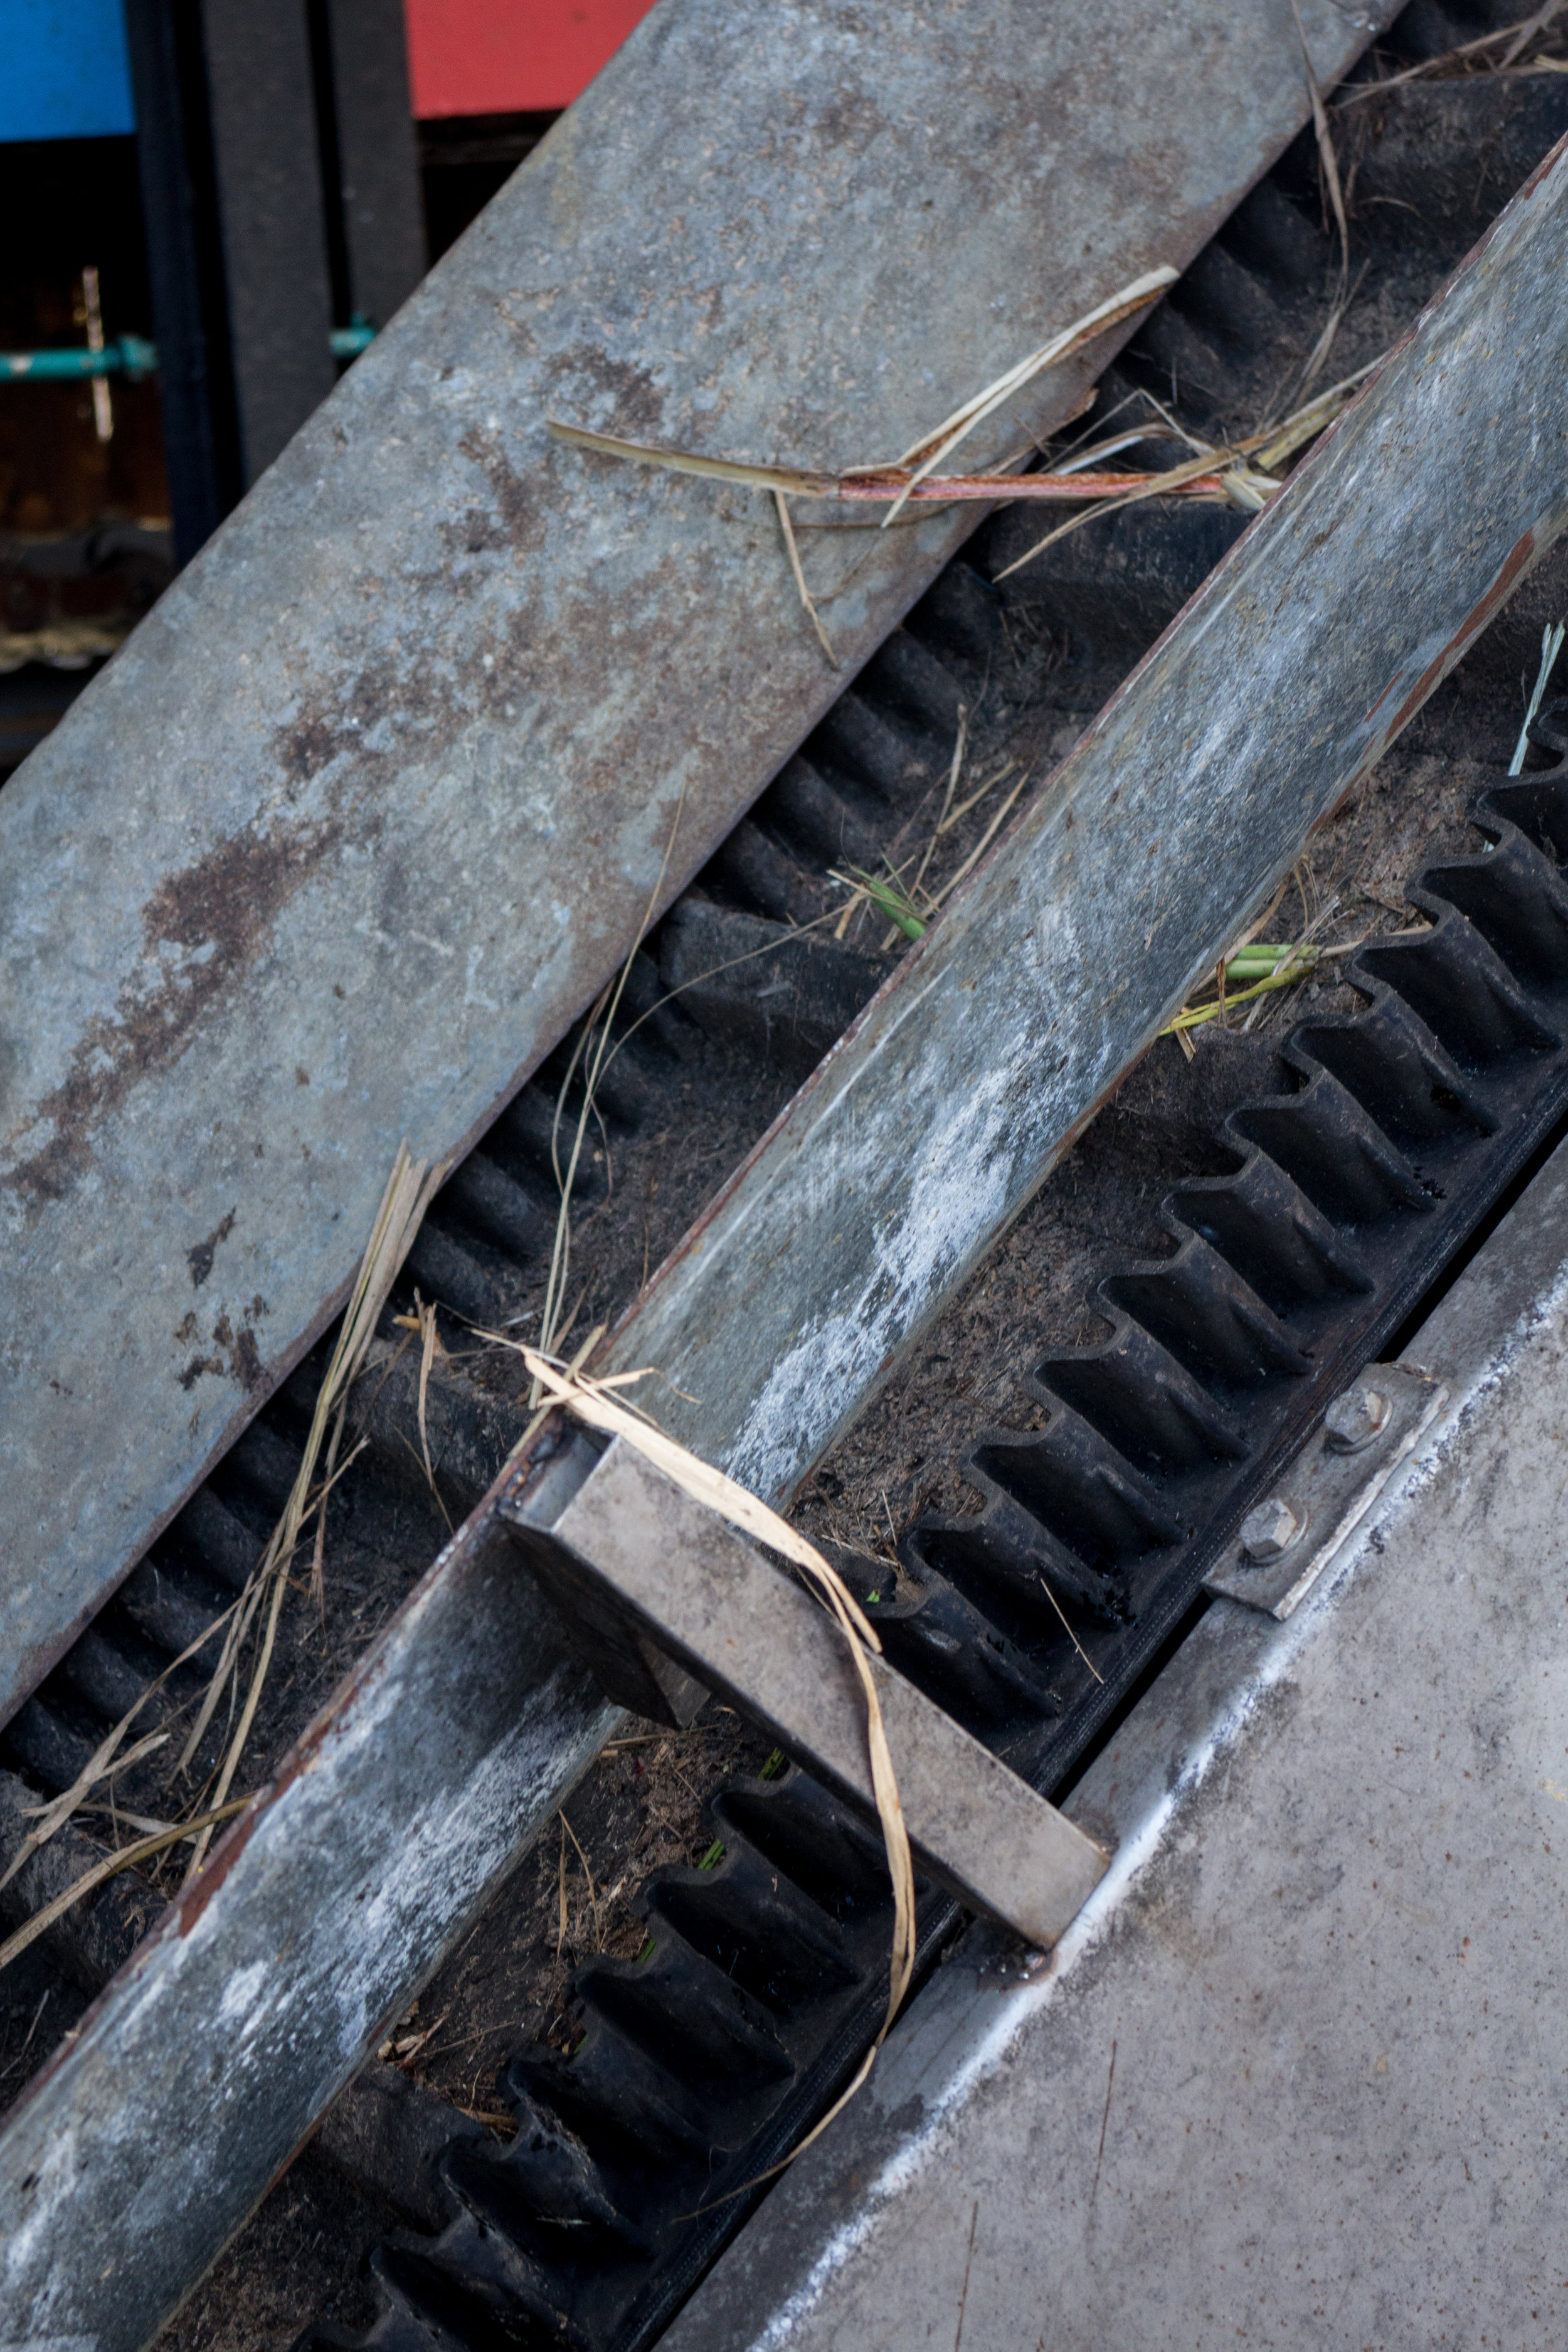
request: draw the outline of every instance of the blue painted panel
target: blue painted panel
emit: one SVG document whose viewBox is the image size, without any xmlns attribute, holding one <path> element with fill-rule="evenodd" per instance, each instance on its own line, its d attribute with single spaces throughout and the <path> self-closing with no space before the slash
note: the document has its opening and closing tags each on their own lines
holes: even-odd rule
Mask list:
<svg viewBox="0 0 1568 2352">
<path fill-rule="evenodd" d="M 121 0 L 0 0 L 0 142 L 121 134 L 134 131 L 134 117 Z"/>
</svg>

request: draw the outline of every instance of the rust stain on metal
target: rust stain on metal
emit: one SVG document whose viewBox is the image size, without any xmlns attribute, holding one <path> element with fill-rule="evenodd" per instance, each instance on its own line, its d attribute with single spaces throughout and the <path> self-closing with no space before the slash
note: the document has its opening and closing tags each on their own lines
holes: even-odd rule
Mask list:
<svg viewBox="0 0 1568 2352">
<path fill-rule="evenodd" d="M 1513 200 L 1517 203 L 1528 203 L 1545 182 L 1568 146 L 1568 136 L 1558 142 L 1521 184 Z"/>
<path fill-rule="evenodd" d="M 1527 529 L 1510 551 L 1489 588 L 1471 609 L 1437 657 L 1425 670 L 1395 714 L 1388 729 L 1388 741 L 1394 740 L 1479 634 L 1490 623 L 1534 561 L 1538 551 L 1535 530 Z"/>
<path fill-rule="evenodd" d="M 279 828 L 234 835 L 164 882 L 142 910 L 142 963 L 120 991 L 114 1013 L 90 1022 L 74 1050 L 65 1080 L 38 1103 L 36 1116 L 54 1127 L 51 1139 L 1 1179 L 0 1185 L 22 1196 L 34 1216 L 44 1202 L 64 1200 L 89 1166 L 97 1127 L 145 1079 L 172 1066 L 216 1000 L 242 981 L 265 947 L 274 918 L 335 845 L 341 828 L 330 821 L 292 830 Z"/>
<path fill-rule="evenodd" d="M 193 1287 L 199 1289 L 210 1276 L 217 1248 L 234 1229 L 237 1213 L 237 1207 L 228 1211 L 205 1239 L 186 1253 Z"/>
<path fill-rule="evenodd" d="M 286 1780 L 253 1798 L 248 1808 L 231 1823 L 219 1844 L 205 1863 L 192 1887 L 177 1898 L 173 1907 L 179 1935 L 183 1939 L 193 1932 L 206 1908 L 240 1860 L 254 1833 L 265 1801 L 279 1795 L 288 1784 Z"/>
<path fill-rule="evenodd" d="M 481 428 L 468 432 L 458 443 L 459 449 L 487 477 L 495 502 L 491 514 L 477 507 L 455 522 L 443 526 L 442 535 L 450 551 L 471 556 L 504 549 L 521 558 L 541 551 L 546 540 L 546 518 L 536 484 L 531 488 L 509 459 L 498 429 Z"/>
</svg>

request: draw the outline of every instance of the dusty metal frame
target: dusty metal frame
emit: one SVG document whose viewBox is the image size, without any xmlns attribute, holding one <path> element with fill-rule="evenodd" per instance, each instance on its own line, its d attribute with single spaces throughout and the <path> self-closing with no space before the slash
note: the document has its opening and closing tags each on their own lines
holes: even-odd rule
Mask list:
<svg viewBox="0 0 1568 2352">
<path fill-rule="evenodd" d="M 831 669 L 799 607 L 771 501 L 587 457 L 548 436 L 547 415 L 714 453 L 844 464 L 899 451 L 1044 338 L 1160 261 L 1185 265 L 1307 117 L 1294 0 L 1252 0 L 1181 18 L 1147 0 L 1068 10 L 1000 0 L 984 25 L 898 0 L 868 21 L 846 1 L 661 0 L 0 795 L 0 1223 L 8 1271 L 0 1313 L 0 1473 L 8 1504 L 0 1589 L 0 1722 L 50 1665 L 340 1306 L 399 1140 L 432 1160 L 464 1150 L 524 1081 L 979 520 L 971 509 L 879 533 L 822 534 L 809 559 L 844 669 Z M 1038 381 L 966 446 L 981 466 L 1069 414 L 1119 336 Z M 1318 79 L 1333 81 L 1394 8 L 1301 0 Z M 1082 105 L 1109 50 L 1121 57 L 1112 107 Z"/>
<path fill-rule="evenodd" d="M 1023 1138 L 1048 1157 L 1093 1105 L 1063 1090 L 1061 1069 L 1103 1087 L 1138 1049 L 1163 1009 L 1348 779 L 1394 735 L 1562 527 L 1568 506 L 1562 404 L 1568 324 L 1552 289 L 1568 198 L 1568 163 L 1554 152 L 1318 458 L 1180 620 L 1086 744 L 1044 811 L 1003 847 L 922 955 L 912 959 L 772 1138 L 621 1339 L 644 1358 L 678 1327 L 660 1302 L 691 1297 L 717 1236 L 733 1235 L 736 1202 L 768 1196 L 781 1169 L 808 1211 L 813 1118 L 881 1090 L 911 1024 L 939 1037 L 942 993 L 1019 958 L 1020 907 L 1037 940 L 1086 930 L 1095 888 L 1135 825 L 1152 846 L 1125 881 L 1134 905 L 1163 878 L 1162 923 L 1189 944 L 1118 976 L 1116 1024 L 1079 989 L 1085 1038 L 1065 1040 L 1058 1065 L 1015 1055 L 1000 1086 L 973 1054 L 961 1096 L 907 1090 L 884 1113 L 880 1151 L 942 1172 L 995 1164 L 1021 1181 Z M 459 1531 L 352 1679 L 33 2086 L 0 2139 L 0 2277 L 12 2342 L 62 2334 L 105 2352 L 142 2343 L 210 2261 L 382 2029 L 425 1978 L 617 1718 L 563 1654 L 497 1521 L 504 1480 Z M 1229 742 L 1247 847 L 1195 869 L 1179 864 L 1181 802 L 1204 756 Z M 901 1227 L 883 1181 L 880 1223 L 858 1215 L 843 1228 L 864 1288 L 931 1236 L 918 1195 Z M 1152 740 L 1151 718 L 1217 667 L 1225 681 L 1194 742 Z M 1405 601 L 1336 628 L 1341 588 L 1373 563 L 1407 586 Z M 999 1036 L 1040 1000 L 1032 966 L 990 1004 Z M 843 1408 L 864 1397 L 880 1366 L 860 1339 L 839 1362 Z M 717 1323 L 741 1326 L 759 1312 L 751 1282 L 739 1274 L 711 1302 Z M 1286 646 L 1327 650 L 1306 696 L 1299 667 L 1258 633 L 1261 607 Z M 800 1446 L 752 1472 L 777 1495 L 821 1424 L 808 1420 Z M 758 1462 L 756 1443 L 723 1430 L 713 1389 L 710 1451 Z M 1475 510 L 1471 436 L 1489 428 L 1486 510 Z M 1276 763 L 1294 745 L 1300 782 L 1259 783 L 1262 751 Z M 1091 806 L 1104 818 L 1087 870 L 1077 852 Z M 938 1270 L 928 1255 L 905 1302 L 931 1297 Z M 788 1235 L 768 1257 L 775 1277 L 792 1264 Z M 984 1214 L 1002 1213 L 1001 1186 L 984 1194 Z M 843 1160 L 829 1197 L 847 1202 Z"/>
</svg>

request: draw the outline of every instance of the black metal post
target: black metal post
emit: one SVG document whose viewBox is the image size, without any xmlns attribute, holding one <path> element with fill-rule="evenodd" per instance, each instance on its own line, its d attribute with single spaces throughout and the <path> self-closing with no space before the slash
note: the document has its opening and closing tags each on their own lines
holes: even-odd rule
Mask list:
<svg viewBox="0 0 1568 2352">
<path fill-rule="evenodd" d="M 416 138 L 411 110 L 403 0 L 323 0 L 328 21 L 337 152 L 351 310 L 384 327 L 426 273 L 426 246 Z"/>
<path fill-rule="evenodd" d="M 137 143 L 154 331 L 158 346 L 164 441 L 176 558 L 183 565 L 204 543 L 241 493 L 221 257 L 217 238 L 197 0 L 123 0 L 137 121 Z"/>
<path fill-rule="evenodd" d="M 331 328 L 355 314 L 383 325 L 424 275 L 425 245 L 401 0 L 125 0 L 176 555 L 186 562 L 333 385 Z"/>
<path fill-rule="evenodd" d="M 331 308 L 314 90 L 304 0 L 272 0 L 263 8 L 251 0 L 200 0 L 217 205 L 223 251 L 241 472 L 246 488 L 268 466 L 332 386 Z"/>
</svg>

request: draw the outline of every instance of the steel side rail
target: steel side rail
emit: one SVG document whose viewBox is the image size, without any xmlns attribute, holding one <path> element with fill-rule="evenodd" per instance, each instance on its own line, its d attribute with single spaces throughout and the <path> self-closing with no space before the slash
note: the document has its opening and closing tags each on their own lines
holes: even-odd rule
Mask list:
<svg viewBox="0 0 1568 2352">
<path fill-rule="evenodd" d="M 364 355 L 0 796 L 0 1480 L 7 1503 L 0 1578 L 0 1724 L 55 1661 L 342 1303 L 399 1140 L 437 1160 L 471 1144 L 626 957 L 650 907 L 681 889 L 980 518 L 973 509 L 811 541 L 807 558 L 844 668 L 830 668 L 798 604 L 770 500 L 590 456 L 551 438 L 547 416 L 712 454 L 840 465 L 893 455 L 1059 329 L 1159 262 L 1185 267 L 1307 118 L 1292 0 L 1224 0 L 1194 16 L 1144 0 L 1052 7 L 999 0 L 978 20 L 898 0 L 873 14 L 829 0 L 664 0 Z M 1037 383 L 965 446 L 981 466 L 1062 420 L 1121 341 L 1120 332 Z M 1301 0 L 1319 80 L 1337 79 L 1396 5 L 1383 0 L 1348 21 L 1331 0 Z"/>
<path fill-rule="evenodd" d="M 609 1363 L 658 1366 L 669 1431 L 761 1493 L 790 1494 L 1068 1150 L 1136 1056 L 1229 945 L 1240 922 L 1299 857 L 1310 835 L 1374 764 L 1546 551 L 1568 520 L 1568 319 L 1556 292 L 1568 222 L 1565 142 L 1544 162 L 1283 493 L 1245 533 L 946 914 L 903 962 L 637 1301 Z"/>
</svg>

